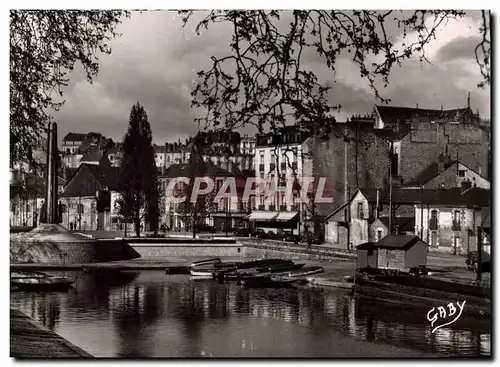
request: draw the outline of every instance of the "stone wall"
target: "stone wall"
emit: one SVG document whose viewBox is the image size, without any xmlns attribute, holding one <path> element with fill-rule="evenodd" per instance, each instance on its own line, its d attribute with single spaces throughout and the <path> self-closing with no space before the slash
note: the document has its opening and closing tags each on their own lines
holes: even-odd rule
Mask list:
<svg viewBox="0 0 500 367">
<path fill-rule="evenodd" d="M 360 125 L 357 130 L 354 124 L 344 124 L 347 126 L 338 126 L 337 131 L 329 136 L 329 140 L 325 141 L 310 139 L 306 141 L 313 156 L 313 173 L 321 177 L 326 177 L 325 193 L 334 198 L 334 205 L 321 204 L 316 207 L 321 214 L 330 214 L 334 208 L 345 203 L 348 198 L 353 195 L 357 187 L 368 188 L 382 187 L 387 170 L 389 144 L 374 133 L 372 128 Z M 348 157 L 346 166 L 345 153 Z M 358 135 L 358 143 L 355 142 Z M 347 177 L 344 176 L 347 170 Z"/>
<path fill-rule="evenodd" d="M 265 240 L 241 240 L 241 242 L 244 247 L 244 254 L 245 258 L 279 258 L 295 260 L 321 260 L 356 259 L 356 253 L 353 251 L 338 249 L 334 249 L 330 247 L 326 247 L 319 245 L 313 245 L 310 249 L 305 245 L 298 245 L 279 241 Z"/>
<path fill-rule="evenodd" d="M 139 257 L 139 254 L 129 247 L 125 241 L 100 241 L 85 238 L 73 234 L 65 230 L 61 225 L 55 224 L 42 224 L 29 232 L 13 234 L 10 237 L 10 263 L 34 263 L 55 264 L 59 265 L 68 264 L 76 264 L 89 263 L 103 261 L 115 261 L 132 259 Z"/>
<path fill-rule="evenodd" d="M 236 243 L 232 244 L 212 243 L 189 243 L 130 243 L 130 246 L 144 259 L 166 257 L 244 257 L 244 247 L 240 244 Z"/>
<path fill-rule="evenodd" d="M 447 124 L 428 124 L 420 126 L 418 130 L 413 130 L 401 140 L 401 175 L 405 182 L 415 177 L 432 163 L 437 162 L 440 154 L 445 154 L 447 146 L 449 156 L 453 159 L 458 158 L 463 163 L 485 177 L 488 177 L 488 148 L 490 142 L 486 133 L 478 127 L 460 124 L 455 125 Z"/>
<path fill-rule="evenodd" d="M 40 242 L 22 241 L 10 240 L 10 263 L 35 263 L 58 264 L 73 264 L 97 262 L 95 242 L 91 241 L 78 243 L 68 242 L 47 242 L 49 241 Z"/>
</svg>

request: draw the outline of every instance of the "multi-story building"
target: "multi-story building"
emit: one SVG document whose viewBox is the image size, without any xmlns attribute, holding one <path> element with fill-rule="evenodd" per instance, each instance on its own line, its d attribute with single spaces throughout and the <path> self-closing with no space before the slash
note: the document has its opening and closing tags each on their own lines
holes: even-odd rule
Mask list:
<svg viewBox="0 0 500 367">
<path fill-rule="evenodd" d="M 253 197 L 244 203 L 242 199 L 247 177 L 252 177 L 253 171 L 235 174 L 224 169 L 209 162 L 206 162 L 203 168 L 204 176 L 213 179 L 215 184 L 213 195 L 210 196 L 211 200 L 215 200 L 216 193 L 219 191 L 226 179 L 235 179 L 238 195 L 216 201 L 206 202 L 206 206 L 203 211 L 206 216 L 200 220 L 206 224 L 214 226 L 218 230 L 229 230 L 243 225 L 244 217 L 248 215 L 250 208 L 255 206 Z M 174 179 L 191 176 L 191 168 L 187 162 L 186 164 L 173 164 L 158 178 L 163 192 L 161 196 L 160 211 L 160 221 L 172 230 L 185 230 L 186 226 L 182 218 L 190 213 L 182 213 L 183 205 L 170 201 L 174 192 L 173 188 L 169 187 L 169 183 Z M 173 190 L 169 193 L 167 190 Z"/>
<path fill-rule="evenodd" d="M 165 143 L 165 169 L 167 169 L 173 164 L 184 164 L 188 162 L 190 155 L 190 153 L 187 145 L 180 142 L 176 142 L 172 143 Z"/>
<path fill-rule="evenodd" d="M 484 212 L 489 210 L 491 203 L 491 197 L 490 190 L 477 187 L 471 187 L 466 182 L 462 188 L 456 188 L 445 190 L 434 189 L 425 191 L 424 203 L 415 204 L 415 232 L 430 245 L 430 250 L 460 254 L 464 254 L 477 250 L 477 228 L 484 225 L 483 220 Z"/>
<path fill-rule="evenodd" d="M 62 145 L 62 151 L 67 154 L 75 154 L 77 151 L 79 147 L 86 139 L 88 134 L 70 132 L 63 138 Z"/>
<path fill-rule="evenodd" d="M 488 177 L 488 147 L 490 143 L 487 131 L 481 123 L 478 115 L 472 112 L 470 107 L 451 110 L 433 110 L 417 108 L 375 106 L 372 116 L 354 117 L 346 123 L 337 123 L 327 140 L 310 139 L 306 142 L 313 156 L 313 172 L 322 177 L 328 177 L 326 189 L 333 194 L 334 202 L 330 207 L 323 205 L 319 208 L 326 215 L 330 214 L 339 206 L 348 201 L 357 188 L 387 188 L 390 181 L 395 186 L 404 186 L 411 183 L 434 164 L 438 165 L 440 155 L 460 162 L 459 172 L 465 167 L 483 177 Z"/>
<path fill-rule="evenodd" d="M 309 136 L 303 132 L 296 126 L 288 126 L 281 129 L 279 133 L 256 136 L 254 167 L 256 177 L 266 181 L 268 188 L 256 198 L 256 208 L 249 217 L 254 226 L 264 226 L 264 222 L 267 222 L 268 232 L 276 233 L 285 228 L 299 231 L 297 224 L 306 222 L 311 213 L 307 203 L 301 202 L 300 195 L 300 182 L 303 177 L 312 175 L 311 157 L 305 143 Z M 284 188 L 291 182 L 292 191 L 290 201 L 286 196 Z M 282 221 L 288 222 L 290 226 L 277 223 Z M 273 184 L 275 188 L 280 187 L 284 189 L 272 190 Z M 276 215 L 269 215 L 273 211 Z"/>
<path fill-rule="evenodd" d="M 118 223 L 118 216 L 112 216 L 111 196 L 113 191 L 116 190 L 118 177 L 119 173 L 117 168 L 111 166 L 105 155 L 98 164 L 88 163 L 82 163 L 65 186 L 63 191 L 60 196 L 60 200 L 63 205 L 62 224 L 66 229 L 87 230 L 116 230 Z"/>
<path fill-rule="evenodd" d="M 245 155 L 249 155 L 253 156 L 255 153 L 255 137 L 249 137 L 247 133 L 241 138 L 240 145 L 240 152 Z"/>
</svg>

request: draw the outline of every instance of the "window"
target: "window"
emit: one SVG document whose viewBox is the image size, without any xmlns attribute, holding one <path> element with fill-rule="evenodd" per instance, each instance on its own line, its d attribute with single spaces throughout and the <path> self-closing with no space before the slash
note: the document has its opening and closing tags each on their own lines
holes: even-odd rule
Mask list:
<svg viewBox="0 0 500 367">
<path fill-rule="evenodd" d="M 465 170 L 459 170 L 458 172 L 458 176 L 461 177 L 465 177 Z"/>
<path fill-rule="evenodd" d="M 453 219 L 455 222 L 459 222 L 460 220 L 460 212 L 459 210 L 455 210 L 454 212 L 454 216 Z"/>
<path fill-rule="evenodd" d="M 357 208 L 358 218 L 360 219 L 364 219 L 363 204 L 362 202 L 358 202 L 357 204 Z"/>
<path fill-rule="evenodd" d="M 373 256 L 373 249 L 369 249 L 368 252 L 368 256 Z"/>
<path fill-rule="evenodd" d="M 377 242 L 381 240 L 383 235 L 383 231 L 380 229 L 378 229 L 377 232 L 376 240 Z"/>
</svg>

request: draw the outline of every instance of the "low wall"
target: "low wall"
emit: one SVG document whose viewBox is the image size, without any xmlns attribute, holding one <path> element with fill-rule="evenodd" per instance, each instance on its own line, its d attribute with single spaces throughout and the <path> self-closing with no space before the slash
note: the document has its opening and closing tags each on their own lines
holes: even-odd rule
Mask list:
<svg viewBox="0 0 500 367">
<path fill-rule="evenodd" d="M 221 243 L 213 241 L 204 241 L 188 242 L 186 241 L 174 243 L 151 243 L 143 242 L 139 243 L 135 242 L 129 242 L 130 247 L 134 249 L 143 259 L 163 257 L 165 258 L 170 257 L 244 257 L 244 247 L 233 240 L 233 243 Z"/>
<path fill-rule="evenodd" d="M 98 262 L 127 260 L 140 257 L 139 253 L 134 250 L 124 241 L 90 240 L 83 240 L 76 242 L 48 241 L 32 241 L 10 240 L 10 263 L 25 263 L 64 264 L 77 264 Z"/>
<path fill-rule="evenodd" d="M 276 257 L 294 260 L 309 260 L 356 259 L 356 253 L 352 251 L 332 248 L 319 245 L 313 245 L 309 248 L 307 245 L 301 244 L 295 244 L 281 241 L 242 239 L 240 241 L 245 248 L 245 257 L 252 258 L 271 258 Z"/>
</svg>

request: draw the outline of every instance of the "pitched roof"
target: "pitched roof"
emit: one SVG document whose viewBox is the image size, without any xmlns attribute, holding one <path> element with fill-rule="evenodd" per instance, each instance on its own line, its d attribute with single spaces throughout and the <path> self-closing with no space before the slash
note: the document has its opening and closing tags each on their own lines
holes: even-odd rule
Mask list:
<svg viewBox="0 0 500 367">
<path fill-rule="evenodd" d="M 70 132 L 63 138 L 63 141 L 79 141 L 83 142 L 86 138 L 87 134 L 80 133 L 76 133 Z"/>
<path fill-rule="evenodd" d="M 376 248 L 387 249 L 399 249 L 406 250 L 410 248 L 422 239 L 415 235 L 395 235 L 391 234 L 386 236 L 372 246 Z"/>
<path fill-rule="evenodd" d="M 439 172 L 439 164 L 436 162 L 434 162 L 418 174 L 416 177 L 404 184 L 404 186 L 419 186 L 423 185 L 427 183 L 443 172 Z M 446 170 L 457 163 L 459 161 L 453 160 L 444 163 L 444 170 Z"/>
<path fill-rule="evenodd" d="M 99 162 L 103 155 L 102 151 L 95 149 L 84 154 L 80 161 L 81 162 Z"/>
<path fill-rule="evenodd" d="M 78 168 L 71 178 L 66 184 L 64 191 L 60 196 L 67 197 L 73 197 L 82 195 L 82 192 L 87 192 L 91 190 L 87 186 L 82 189 L 81 187 L 78 187 L 78 181 L 76 185 L 72 185 L 73 182 L 78 179 L 79 175 L 78 173 L 84 170 L 88 170 L 100 186 L 104 188 L 116 189 L 119 177 L 119 167 L 115 167 L 103 165 L 96 165 L 92 164 L 82 163 Z"/>
<path fill-rule="evenodd" d="M 375 242 L 367 242 L 356 246 L 356 249 L 364 249 L 368 250 L 370 249 L 374 249 Z"/>
<path fill-rule="evenodd" d="M 488 207 L 492 203 L 490 190 L 476 187 L 471 188 L 463 192 L 458 187 L 447 189 L 426 189 L 394 188 L 392 192 L 392 203 L 402 205 L 411 205 L 415 204 L 451 206 L 470 207 Z M 382 202 L 387 203 L 389 199 L 388 191 L 384 191 Z"/>
<path fill-rule="evenodd" d="M 183 164 L 173 164 L 168 167 L 164 174 L 159 177 L 163 178 L 167 178 L 188 177 L 193 174 L 192 166 L 188 162 Z M 233 174 L 225 170 L 209 161 L 210 162 L 204 162 L 203 166 L 200 170 L 204 176 L 233 176 Z"/>
<path fill-rule="evenodd" d="M 166 151 L 166 146 L 164 145 L 158 145 L 154 144 L 153 147 L 155 153 L 165 153 Z"/>
<path fill-rule="evenodd" d="M 459 121 L 464 117 L 473 112 L 468 108 L 464 108 L 445 110 L 426 109 L 418 108 L 401 107 L 377 105 L 375 107 L 384 123 L 395 124 L 409 122 L 416 120 L 432 122 L 430 121 L 441 122 Z"/>
<path fill-rule="evenodd" d="M 320 210 L 320 214 L 325 217 L 324 220 L 327 220 L 337 213 L 351 202 L 359 191 L 366 199 L 370 203 L 376 203 L 377 199 L 377 189 L 369 188 L 358 188 L 348 201 L 335 208 L 333 212 L 330 211 L 326 213 Z M 383 197 L 380 189 L 379 192 L 379 200 L 381 201 Z M 316 210 L 323 208 L 323 206 L 317 206 Z M 330 209 L 325 207 L 325 211 L 326 210 Z"/>
</svg>

